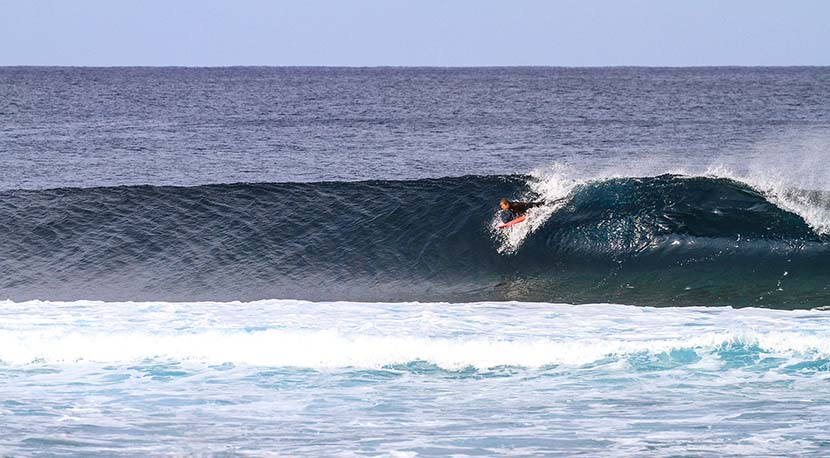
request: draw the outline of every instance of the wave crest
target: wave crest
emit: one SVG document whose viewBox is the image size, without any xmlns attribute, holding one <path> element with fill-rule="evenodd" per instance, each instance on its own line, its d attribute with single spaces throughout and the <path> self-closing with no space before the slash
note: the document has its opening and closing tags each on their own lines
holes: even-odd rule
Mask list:
<svg viewBox="0 0 830 458">
<path fill-rule="evenodd" d="M 269 298 L 376 300 L 549 300 L 573 302 L 615 300 L 653 305 L 702 304 L 761 305 L 775 295 L 772 305 L 819 306 L 827 293 L 815 290 L 815 283 L 829 267 L 827 235 L 815 230 L 800 215 L 780 208 L 767 192 L 730 178 L 672 175 L 578 179 L 563 170 L 529 176 L 478 176 L 408 181 L 375 181 L 351 183 L 279 183 L 214 185 L 185 188 L 151 186 L 4 192 L 0 197 L 0 273 L 0 295 L 13 299 L 194 300 L 249 300 Z M 495 230 L 493 216 L 500 197 L 543 199 L 551 204 L 532 211 L 528 222 L 506 231 Z M 734 292 L 722 289 L 742 277 Z"/>
</svg>

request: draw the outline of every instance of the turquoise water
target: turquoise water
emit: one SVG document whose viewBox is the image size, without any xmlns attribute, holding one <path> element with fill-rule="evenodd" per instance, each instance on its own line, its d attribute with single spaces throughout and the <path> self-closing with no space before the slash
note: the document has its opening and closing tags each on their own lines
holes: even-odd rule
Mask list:
<svg viewBox="0 0 830 458">
<path fill-rule="evenodd" d="M 5 397 L 0 405 L 0 451 L 10 456 L 132 456 L 196 454 L 307 456 L 576 456 L 714 456 L 815 455 L 830 447 L 830 433 L 824 428 L 830 415 L 830 316 L 827 312 L 716 308 L 654 308 L 617 305 L 572 305 L 537 303 L 322 303 L 272 300 L 247 303 L 203 303 L 3 302 L 0 313 L 0 382 Z"/>
</svg>

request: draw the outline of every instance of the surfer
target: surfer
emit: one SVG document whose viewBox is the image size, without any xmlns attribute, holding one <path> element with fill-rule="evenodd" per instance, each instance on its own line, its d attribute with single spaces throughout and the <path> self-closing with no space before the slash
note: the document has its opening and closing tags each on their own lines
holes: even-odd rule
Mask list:
<svg viewBox="0 0 830 458">
<path fill-rule="evenodd" d="M 524 216 L 528 209 L 543 205 L 545 202 L 517 202 L 511 201 L 506 198 L 502 198 L 499 203 L 501 209 L 500 214 L 500 218 L 504 224 L 519 217 Z"/>
</svg>

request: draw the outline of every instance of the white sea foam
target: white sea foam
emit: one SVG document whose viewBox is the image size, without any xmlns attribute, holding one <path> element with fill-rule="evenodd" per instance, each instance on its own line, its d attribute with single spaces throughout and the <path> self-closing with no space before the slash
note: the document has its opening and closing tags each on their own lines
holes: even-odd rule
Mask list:
<svg viewBox="0 0 830 458">
<path fill-rule="evenodd" d="M 660 457 L 688 453 L 690 443 L 702 454 L 784 455 L 794 449 L 820 455 L 830 396 L 825 360 L 830 349 L 830 312 L 715 308 L 655 308 L 602 304 L 580 306 L 542 303 L 375 303 L 268 300 L 247 303 L 79 302 L 0 302 L 0 383 L 5 397 L 0 413 L 4 443 L 22 443 L 11 455 L 24 454 L 49 446 L 64 454 L 87 450 L 109 454 L 123 452 L 122 443 L 139 455 L 165 455 L 173 452 L 246 454 L 253 436 L 259 449 L 286 450 L 293 456 L 335 456 L 356 444 L 370 455 L 466 453 L 464 447 L 496 455 L 544 455 L 558 449 L 630 457 L 661 447 Z M 448 370 L 498 367 L 494 370 L 443 372 L 422 365 L 397 366 L 421 360 Z M 351 370 L 391 365 L 391 370 L 373 371 Z"/>
<path fill-rule="evenodd" d="M 529 339 L 505 340 L 494 338 L 447 338 L 346 335 L 333 331 L 299 332 L 275 330 L 250 332 L 213 331 L 196 333 L 158 334 L 135 332 L 123 334 L 93 334 L 77 332 L 0 332 L 0 360 L 8 364 L 53 363 L 128 363 L 149 360 L 174 361 L 192 361 L 214 364 L 230 363 L 263 366 L 318 368 L 378 368 L 421 361 L 433 364 L 444 369 L 457 370 L 469 367 L 484 369 L 505 366 L 536 368 L 553 365 L 581 366 L 609 358 L 617 359 L 636 354 L 665 354 L 675 350 L 687 349 L 706 354 L 737 345 L 757 346 L 760 351 L 782 355 L 793 354 L 830 356 L 830 336 L 807 336 L 792 332 L 709 333 L 688 338 L 638 340 L 602 339 L 571 340 L 563 339 Z"/>
<path fill-rule="evenodd" d="M 339 302 L 320 303 L 272 300 L 247 303 L 201 303 L 5 302 L 0 304 L 0 361 L 8 365 L 40 364 L 119 363 L 153 360 L 317 368 L 374 368 L 423 361 L 449 370 L 514 366 L 535 368 L 554 365 L 580 366 L 609 359 L 614 361 L 641 354 L 668 354 L 675 350 L 692 350 L 702 358 L 736 347 L 791 358 L 816 358 L 830 355 L 830 313 L 814 311 L 790 312 L 755 309 L 660 309 L 611 305 L 576 306 L 563 304 L 513 303 L 441 304 L 404 303 L 378 304 Z"/>
</svg>

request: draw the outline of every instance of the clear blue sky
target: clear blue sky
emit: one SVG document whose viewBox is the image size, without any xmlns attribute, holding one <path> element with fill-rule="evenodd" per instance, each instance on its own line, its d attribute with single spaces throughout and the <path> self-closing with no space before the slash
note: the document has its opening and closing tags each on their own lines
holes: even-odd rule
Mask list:
<svg viewBox="0 0 830 458">
<path fill-rule="evenodd" d="M 820 0 L 630 0 L 543 1 L 539 0 L 343 0 L 233 0 L 0 0 L 0 65 L 51 65 L 112 66 L 131 65 L 224 66 L 228 65 L 431 66 L 545 65 L 560 66 L 642 65 L 651 66 L 746 65 L 830 65 L 830 1 Z"/>
</svg>

